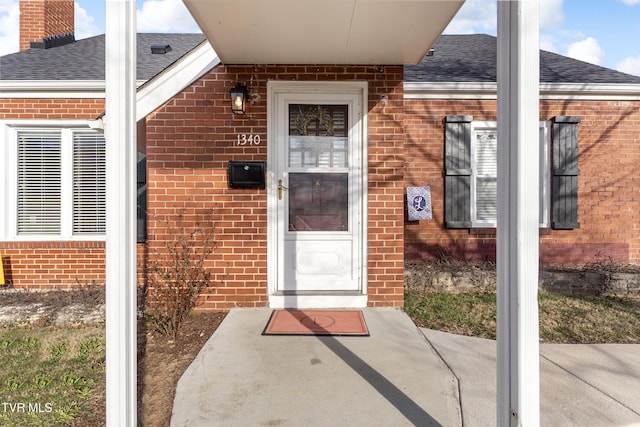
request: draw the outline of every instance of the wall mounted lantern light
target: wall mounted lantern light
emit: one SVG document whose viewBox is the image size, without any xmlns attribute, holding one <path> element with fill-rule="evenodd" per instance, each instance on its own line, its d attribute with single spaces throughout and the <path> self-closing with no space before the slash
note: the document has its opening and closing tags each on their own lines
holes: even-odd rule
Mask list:
<svg viewBox="0 0 640 427">
<path fill-rule="evenodd" d="M 237 85 L 230 90 L 231 109 L 234 114 L 245 114 L 245 110 L 248 97 L 248 92 L 247 87 L 238 83 Z"/>
</svg>

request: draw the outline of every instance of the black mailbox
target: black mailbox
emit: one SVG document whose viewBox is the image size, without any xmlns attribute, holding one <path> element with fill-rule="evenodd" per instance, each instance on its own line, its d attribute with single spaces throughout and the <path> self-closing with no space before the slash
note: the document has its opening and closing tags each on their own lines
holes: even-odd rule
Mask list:
<svg viewBox="0 0 640 427">
<path fill-rule="evenodd" d="M 252 188 L 265 189 L 265 162 L 256 162 L 230 161 L 228 167 L 228 180 L 230 188 Z"/>
</svg>

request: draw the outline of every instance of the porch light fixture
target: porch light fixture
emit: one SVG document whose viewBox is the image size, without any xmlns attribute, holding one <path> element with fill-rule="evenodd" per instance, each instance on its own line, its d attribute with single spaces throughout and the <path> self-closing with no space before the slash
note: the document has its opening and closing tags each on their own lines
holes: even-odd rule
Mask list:
<svg viewBox="0 0 640 427">
<path fill-rule="evenodd" d="M 245 114 L 245 110 L 248 97 L 248 91 L 247 87 L 238 83 L 237 85 L 230 90 L 231 109 L 234 114 Z"/>
</svg>

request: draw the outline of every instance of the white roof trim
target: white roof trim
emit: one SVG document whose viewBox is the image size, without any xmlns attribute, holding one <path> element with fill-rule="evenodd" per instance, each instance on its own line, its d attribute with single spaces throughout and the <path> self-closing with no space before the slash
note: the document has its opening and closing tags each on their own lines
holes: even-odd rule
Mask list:
<svg viewBox="0 0 640 427">
<path fill-rule="evenodd" d="M 404 82 L 404 99 L 497 99 L 497 83 L 473 83 L 443 82 L 425 83 L 421 82 L 415 83 L 410 83 Z"/>
<path fill-rule="evenodd" d="M 36 98 L 75 99 L 101 98 L 105 98 L 105 82 L 102 80 L 43 80 L 39 81 L 29 80 L 6 80 L 0 82 L 0 98 L 27 98 L 32 99 Z M 145 81 L 139 79 L 136 83 L 137 87 L 141 86 Z"/>
<path fill-rule="evenodd" d="M 148 115 L 176 95 L 186 87 L 201 77 L 216 66 L 221 62 L 215 51 L 209 42 L 205 41 L 198 46 L 178 61 L 150 80 L 138 89 L 136 110 L 137 112 L 137 120 L 140 120 Z"/>
<path fill-rule="evenodd" d="M 545 84 L 541 84 L 541 99 L 586 100 L 640 100 L 640 84 L 626 84 L 604 83 L 592 84 L 594 83 L 572 83 L 554 84 L 549 83 Z"/>
<path fill-rule="evenodd" d="M 540 88 L 540 99 L 549 100 L 610 100 L 633 101 L 640 100 L 640 84 L 590 83 L 541 83 Z M 497 84 L 482 82 L 473 83 L 467 82 L 404 82 L 404 99 L 497 99 Z"/>
</svg>

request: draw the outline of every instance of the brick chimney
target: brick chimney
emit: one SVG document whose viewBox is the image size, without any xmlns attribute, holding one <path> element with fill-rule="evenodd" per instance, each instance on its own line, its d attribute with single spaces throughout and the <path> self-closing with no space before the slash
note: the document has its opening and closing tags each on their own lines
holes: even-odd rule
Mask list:
<svg viewBox="0 0 640 427">
<path fill-rule="evenodd" d="M 75 41 L 74 34 L 74 0 L 20 0 L 20 52 L 32 48 L 47 48 L 64 44 Z"/>
</svg>

